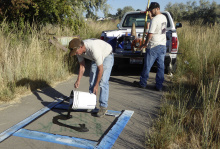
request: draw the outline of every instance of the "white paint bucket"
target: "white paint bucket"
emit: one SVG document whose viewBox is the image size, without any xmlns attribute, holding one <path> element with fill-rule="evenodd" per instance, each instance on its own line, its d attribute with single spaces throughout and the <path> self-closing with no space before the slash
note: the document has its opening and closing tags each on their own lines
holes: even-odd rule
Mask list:
<svg viewBox="0 0 220 149">
<path fill-rule="evenodd" d="M 72 109 L 95 109 L 96 103 L 96 95 L 92 93 L 77 91 L 72 91 L 70 97 L 70 104 L 72 104 Z"/>
</svg>

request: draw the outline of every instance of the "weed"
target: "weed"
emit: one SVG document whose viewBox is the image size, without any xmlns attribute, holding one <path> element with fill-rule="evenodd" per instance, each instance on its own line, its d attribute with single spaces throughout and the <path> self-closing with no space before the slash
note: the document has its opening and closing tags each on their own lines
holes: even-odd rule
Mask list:
<svg viewBox="0 0 220 149">
<path fill-rule="evenodd" d="M 184 26 L 181 30 L 178 30 L 180 45 L 180 50 L 183 54 L 178 57 L 178 66 L 177 71 L 174 75 L 173 83 L 170 87 L 170 92 L 166 97 L 165 95 L 164 103 L 160 111 L 160 116 L 155 122 L 150 134 L 147 138 L 146 145 L 152 148 L 217 148 L 220 144 L 220 102 L 219 98 L 220 96 L 219 92 L 220 84 L 220 61 L 219 57 L 220 53 L 220 40 L 219 36 L 220 30 L 219 26 L 215 26 L 211 28 L 206 26 L 201 27 L 195 26 L 190 26 L 187 22 L 183 22 Z"/>
</svg>

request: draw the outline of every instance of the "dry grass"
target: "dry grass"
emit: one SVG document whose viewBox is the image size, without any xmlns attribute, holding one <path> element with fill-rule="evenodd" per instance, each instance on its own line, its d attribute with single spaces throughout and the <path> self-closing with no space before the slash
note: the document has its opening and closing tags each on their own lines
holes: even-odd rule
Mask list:
<svg viewBox="0 0 220 149">
<path fill-rule="evenodd" d="M 173 84 L 170 88 L 170 92 L 166 96 L 163 107 L 161 108 L 159 117 L 155 122 L 147 138 L 146 143 L 150 148 L 218 148 L 220 144 L 220 102 L 219 98 L 220 82 L 219 78 L 220 70 L 220 61 L 219 57 L 220 53 L 220 26 L 211 27 L 190 26 L 186 23 L 183 23 L 183 28 L 178 30 L 180 45 L 180 50 L 183 54 L 178 56 L 178 67 L 173 79 Z M 40 31 L 32 28 L 28 34 L 23 31 L 19 31 L 15 28 L 9 30 L 8 24 L 4 23 L 0 25 L 0 38 L 1 42 L 0 47 L 0 101 L 10 101 L 14 98 L 16 94 L 34 90 L 41 87 L 50 86 L 52 83 L 66 78 L 73 73 L 75 66 L 68 63 L 68 57 L 66 53 L 48 44 L 48 39 L 54 36 L 71 36 L 76 34 L 70 28 L 49 25 L 42 27 Z M 80 29 L 77 33 L 82 39 L 91 38 L 99 38 L 103 30 L 115 29 L 118 21 L 97 22 L 87 21 L 88 26 Z M 72 63 L 75 61 L 71 59 Z"/>
<path fill-rule="evenodd" d="M 160 111 L 160 117 L 155 122 L 151 132 L 147 139 L 146 143 L 149 147 L 154 148 L 212 148 L 214 149 L 219 147 L 220 143 L 220 89 L 220 36 L 220 26 L 208 27 L 202 26 L 191 26 L 185 21 L 182 28 L 178 30 L 180 45 L 180 52 L 183 54 L 178 56 L 178 67 L 173 79 L 173 83 L 170 87 L 170 91 L 166 96 L 162 107 Z"/>
<path fill-rule="evenodd" d="M 101 21 L 96 22 L 89 20 L 88 19 L 87 24 L 89 27 L 89 28 L 86 33 L 87 34 L 82 35 L 83 38 L 92 38 L 97 37 L 95 38 L 100 38 L 102 31 L 111 30 L 117 29 L 117 23 L 121 22 L 118 20 Z"/>
<path fill-rule="evenodd" d="M 48 40 L 54 36 L 71 36 L 76 35 L 70 28 L 57 26 L 47 25 L 37 29 L 33 26 L 31 27 L 27 25 L 26 30 L 18 30 L 16 26 L 9 28 L 9 24 L 3 22 L 0 26 L 0 41 L 1 39 L 0 48 L 0 102 L 8 102 L 12 100 L 16 97 L 16 94 L 20 94 L 28 91 L 32 91 L 40 88 L 49 86 L 53 83 L 64 79 L 71 75 L 74 71 L 75 67 L 75 63 L 73 58 L 69 58 L 67 53 L 49 44 Z M 111 21 L 103 22 L 95 22 L 91 21 L 87 23 L 86 27 L 80 28 L 77 32 L 77 36 L 80 35 L 82 39 L 89 38 L 99 38 L 101 34 L 102 30 L 106 30 L 113 27 L 116 28 L 116 23 Z"/>
<path fill-rule="evenodd" d="M 0 90 L 0 101 L 7 101 L 13 99 L 14 95 L 19 92 L 23 92 L 26 88 L 33 90 L 37 88 L 42 87 L 46 84 L 50 84 L 52 80 L 56 80 L 59 78 L 65 78 L 68 74 L 68 70 L 62 61 L 64 61 L 65 53 L 60 50 L 55 49 L 55 48 L 48 44 L 47 40 L 39 32 L 35 31 L 31 34 L 20 37 L 18 35 L 23 33 L 21 31 L 13 30 L 7 33 L 3 31 L 5 27 L 4 25 L 1 29 L 0 34 L 2 38 L 1 40 L 0 55 L 1 62 L 0 63 L 0 81 L 1 85 Z M 40 82 L 35 86 L 32 82 Z M 24 39 L 24 36 L 27 36 L 27 39 Z"/>
</svg>

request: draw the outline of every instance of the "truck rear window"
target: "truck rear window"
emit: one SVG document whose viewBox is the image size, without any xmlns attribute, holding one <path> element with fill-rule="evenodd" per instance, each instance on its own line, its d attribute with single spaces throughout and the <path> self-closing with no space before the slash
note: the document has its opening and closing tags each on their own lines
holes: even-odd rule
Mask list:
<svg viewBox="0 0 220 149">
<path fill-rule="evenodd" d="M 123 25 L 122 23 L 122 27 L 132 27 L 133 22 L 135 23 L 135 27 L 144 27 L 145 23 L 146 13 L 136 13 L 134 14 L 128 14 L 124 20 Z M 167 27 L 170 27 L 170 24 L 167 14 L 163 14 L 166 16 L 167 20 Z M 149 16 L 147 22 L 150 22 Z"/>
</svg>

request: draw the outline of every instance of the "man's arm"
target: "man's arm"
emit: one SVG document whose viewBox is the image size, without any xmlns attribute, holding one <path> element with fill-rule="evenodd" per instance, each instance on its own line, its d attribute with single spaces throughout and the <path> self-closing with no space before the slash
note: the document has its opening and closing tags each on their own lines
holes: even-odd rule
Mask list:
<svg viewBox="0 0 220 149">
<path fill-rule="evenodd" d="M 146 39 L 145 44 L 144 42 L 144 46 L 148 46 L 147 45 L 151 39 L 152 39 L 153 35 L 152 33 L 148 33 Z"/>
<path fill-rule="evenodd" d="M 143 50 L 144 46 L 145 48 L 153 36 L 153 34 L 152 33 L 148 33 L 146 39 L 146 40 L 144 44 L 140 46 L 140 49 Z"/>
<path fill-rule="evenodd" d="M 100 80 L 101 80 L 103 73 L 103 64 L 102 64 L 98 66 L 98 74 L 96 83 L 93 89 L 93 93 L 96 94 L 97 94 Z"/>
<path fill-rule="evenodd" d="M 80 81 L 85 71 L 85 61 L 83 60 L 84 61 L 80 62 L 79 72 L 77 80 L 74 85 L 75 88 L 78 88 L 80 84 Z"/>
<path fill-rule="evenodd" d="M 149 42 L 153 36 L 153 34 L 152 33 L 148 33 L 146 39 L 145 43 L 140 47 L 141 51 L 144 47 L 146 47 Z M 150 19 L 152 20 L 153 19 L 152 14 L 149 10 L 148 14 Z"/>
</svg>

